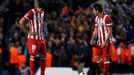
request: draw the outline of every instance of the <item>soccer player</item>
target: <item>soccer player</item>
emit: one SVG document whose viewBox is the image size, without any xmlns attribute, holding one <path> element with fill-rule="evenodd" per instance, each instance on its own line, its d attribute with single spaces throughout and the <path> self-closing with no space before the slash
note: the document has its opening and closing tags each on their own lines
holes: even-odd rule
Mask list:
<svg viewBox="0 0 134 75">
<path fill-rule="evenodd" d="M 39 53 L 40 55 L 40 63 L 41 71 L 41 75 L 45 75 L 44 70 L 45 72 L 45 65 L 46 49 L 46 43 L 44 38 L 43 37 L 43 27 L 44 23 L 43 25 L 44 21 L 43 23 L 44 13 L 44 7 L 46 7 L 42 4 L 40 3 L 36 6 L 34 6 L 36 7 L 32 9 L 27 12 L 25 16 L 20 19 L 19 24 L 24 31 L 28 34 L 28 50 L 30 57 L 29 63 L 30 67 L 30 75 L 35 75 L 34 71 L 35 61 L 34 63 L 36 55 Z M 28 23 L 28 27 L 27 25 Z"/>
<path fill-rule="evenodd" d="M 101 5 L 99 4 L 94 4 L 93 7 L 93 12 L 96 16 L 95 21 L 95 26 L 94 30 L 90 43 L 92 46 L 94 43 L 94 38 L 96 37 L 98 38 L 97 47 L 98 45 L 97 56 L 95 57 L 97 64 L 98 62 L 98 65 L 103 74 L 104 75 L 108 75 L 108 72 L 110 65 L 109 53 L 110 55 L 109 51 L 110 53 L 110 46 L 112 42 L 112 21 L 110 17 L 106 14 L 103 12 L 103 9 Z"/>
</svg>

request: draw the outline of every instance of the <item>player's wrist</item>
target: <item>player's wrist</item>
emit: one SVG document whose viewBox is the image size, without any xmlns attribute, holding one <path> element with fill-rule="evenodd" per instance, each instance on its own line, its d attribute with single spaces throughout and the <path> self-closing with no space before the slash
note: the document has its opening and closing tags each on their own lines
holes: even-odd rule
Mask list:
<svg viewBox="0 0 134 75">
<path fill-rule="evenodd" d="M 25 33 L 29 33 L 29 31 L 25 29 L 24 30 Z"/>
</svg>

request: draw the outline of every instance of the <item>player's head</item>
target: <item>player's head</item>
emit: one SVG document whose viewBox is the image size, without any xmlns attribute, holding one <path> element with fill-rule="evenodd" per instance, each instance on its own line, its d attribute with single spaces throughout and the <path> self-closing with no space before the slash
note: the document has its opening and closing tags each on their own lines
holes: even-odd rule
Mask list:
<svg viewBox="0 0 134 75">
<path fill-rule="evenodd" d="M 98 15 L 98 13 L 102 13 L 103 10 L 102 5 L 98 4 L 94 4 L 93 7 L 93 13 L 96 15 Z"/>
<path fill-rule="evenodd" d="M 39 12 L 45 11 L 45 5 L 42 4 L 44 3 L 38 3 L 37 8 Z"/>
</svg>

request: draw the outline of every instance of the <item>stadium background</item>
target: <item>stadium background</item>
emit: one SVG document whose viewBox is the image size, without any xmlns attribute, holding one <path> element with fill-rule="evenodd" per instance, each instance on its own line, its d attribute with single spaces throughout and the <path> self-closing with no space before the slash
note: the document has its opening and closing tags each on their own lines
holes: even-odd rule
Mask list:
<svg viewBox="0 0 134 75">
<path fill-rule="evenodd" d="M 41 0 L 45 7 L 46 5 L 45 23 L 44 38 L 46 38 L 47 42 L 47 50 L 48 56 L 50 56 L 47 63 L 53 63 L 46 66 L 51 67 L 70 67 L 70 68 L 74 69 L 74 67 L 72 68 L 72 57 L 75 53 L 79 52 L 78 53 L 82 51 L 85 55 L 83 59 L 85 66 L 86 67 L 90 68 L 90 66 L 94 63 L 91 63 L 92 59 L 92 49 L 89 43 L 90 42 L 90 38 L 93 31 L 94 23 L 94 17 L 95 17 L 92 12 L 91 6 L 95 3 L 97 2 L 102 4 L 104 9 L 104 12 L 110 15 L 113 21 L 113 42 L 116 49 L 116 55 L 118 56 L 118 60 L 115 61 L 111 63 L 112 67 L 110 68 L 110 72 L 133 72 L 134 70 L 134 41 L 133 43 L 134 37 L 134 11 L 133 13 L 134 7 L 134 1 L 132 0 Z M 0 75 L 7 75 L 13 73 L 11 72 L 15 72 L 17 75 L 21 73 L 25 75 L 28 74 L 29 67 L 28 62 L 28 57 L 27 49 L 26 44 L 27 46 L 26 39 L 27 41 L 26 35 L 18 26 L 18 21 L 29 9 L 33 8 L 34 4 L 34 0 L 0 0 Z M 129 62 L 123 63 L 121 63 L 120 52 L 117 50 L 121 47 L 125 47 L 123 46 L 130 48 L 131 56 L 126 59 L 130 59 L 132 60 L 128 63 Z M 17 52 L 16 58 L 11 59 L 12 55 L 12 53 L 16 53 Z M 36 70 L 37 70 L 39 66 L 38 63 L 38 55 L 37 57 L 36 65 L 37 63 Z M 13 62 L 10 61 L 13 60 L 18 60 Z M 23 60 L 22 61 L 18 61 L 19 60 Z M 26 56 L 26 59 L 22 59 L 25 58 Z M 51 58 L 52 55 L 52 60 Z"/>
</svg>

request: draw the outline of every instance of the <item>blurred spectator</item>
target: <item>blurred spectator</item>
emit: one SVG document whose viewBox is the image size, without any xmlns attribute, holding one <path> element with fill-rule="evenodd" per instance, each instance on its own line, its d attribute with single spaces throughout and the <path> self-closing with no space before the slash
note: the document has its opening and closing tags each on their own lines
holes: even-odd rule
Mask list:
<svg viewBox="0 0 134 75">
<path fill-rule="evenodd" d="M 77 45 L 79 46 L 77 48 L 73 50 L 73 55 L 74 55 L 78 56 L 72 60 L 74 60 L 74 62 L 78 62 L 77 70 L 79 74 L 84 71 L 83 70 L 85 64 L 84 60 L 85 61 L 84 59 L 85 55 L 85 50 L 83 46 L 83 43 L 82 42 L 78 40 Z"/>
<path fill-rule="evenodd" d="M 29 75 L 29 68 L 25 63 L 24 65 L 23 63 L 22 68 L 20 72 L 20 75 Z"/>
<path fill-rule="evenodd" d="M 127 45 L 125 41 L 122 41 L 121 40 L 120 45 L 117 49 L 118 53 L 117 51 L 119 59 L 117 60 L 119 60 L 118 63 L 121 64 L 120 69 L 120 70 L 125 71 L 126 70 L 130 70 L 130 66 L 132 65 L 131 58 L 131 54 L 130 49 Z M 123 67 L 122 68 L 122 66 L 123 66 Z M 126 68 L 123 68 L 124 67 Z"/>
<path fill-rule="evenodd" d="M 121 40 L 126 40 L 127 36 L 126 38 L 126 31 L 121 28 L 121 26 L 116 26 L 116 34 L 115 32 L 116 43 L 114 44 L 118 45 Z"/>
<path fill-rule="evenodd" d="M 89 72 L 89 75 L 95 75 L 99 73 L 100 73 L 100 72 L 97 62 L 96 64 L 96 59 L 95 58 L 97 54 L 97 48 L 98 50 L 97 46 L 93 46 L 92 49 L 92 62 L 91 60 L 92 64 L 90 65 L 93 65 L 89 68 L 91 68 Z"/>
<path fill-rule="evenodd" d="M 19 52 L 18 59 L 18 63 L 17 66 L 18 64 L 18 69 L 21 71 L 23 68 L 25 64 L 26 66 L 26 56 L 21 52 L 20 54 Z"/>
<path fill-rule="evenodd" d="M 61 17 L 62 15 L 63 17 L 67 15 L 69 10 L 68 9 L 67 5 L 63 6 L 61 13 Z"/>
<path fill-rule="evenodd" d="M 70 64 L 69 63 L 66 51 L 65 46 L 61 46 L 60 51 L 60 59 L 59 57 L 60 62 L 60 66 L 65 67 L 66 67 Z"/>
<path fill-rule="evenodd" d="M 53 59 L 51 52 L 51 50 L 47 50 L 46 53 L 46 67 L 52 67 L 52 57 Z"/>
<path fill-rule="evenodd" d="M 0 74 L 2 74 L 2 48 L 0 48 Z"/>
<path fill-rule="evenodd" d="M 114 44 L 112 44 L 110 50 L 111 62 L 112 60 L 111 65 L 113 66 L 110 67 L 110 71 L 113 72 L 117 72 L 118 68 L 117 64 L 118 66 L 118 58 L 117 49 Z"/>
<path fill-rule="evenodd" d="M 131 51 L 132 65 L 132 71 L 134 68 L 134 42 L 133 42 L 129 44 L 129 47 Z"/>
<path fill-rule="evenodd" d="M 130 26 L 130 24 L 129 20 L 130 22 L 129 18 L 128 18 L 125 23 L 124 27 L 122 28 L 125 30 L 126 34 L 126 41 L 130 41 L 134 39 L 134 28 L 133 28 L 131 24 Z"/>
<path fill-rule="evenodd" d="M 13 43 L 13 47 L 12 45 L 9 50 L 10 54 L 10 60 L 9 71 L 10 75 L 16 75 L 16 71 L 18 66 L 18 54 L 19 56 L 18 50 L 14 45 Z"/>
</svg>

